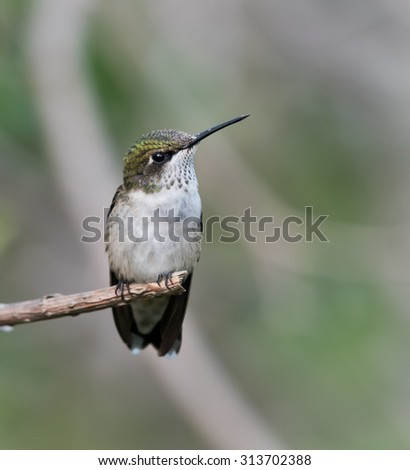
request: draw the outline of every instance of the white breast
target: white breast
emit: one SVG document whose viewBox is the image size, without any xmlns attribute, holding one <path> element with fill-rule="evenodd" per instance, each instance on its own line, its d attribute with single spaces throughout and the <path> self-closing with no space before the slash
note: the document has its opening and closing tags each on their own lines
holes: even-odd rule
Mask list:
<svg viewBox="0 0 410 470">
<path fill-rule="evenodd" d="M 177 185 L 163 189 L 157 193 L 147 194 L 140 190 L 134 190 L 129 195 L 129 204 L 115 205 L 108 220 L 108 237 L 107 250 L 111 269 L 117 276 L 119 280 L 144 282 L 155 281 L 159 275 L 169 272 L 183 270 L 191 272 L 199 257 L 200 249 L 200 231 L 201 203 L 195 179 L 181 188 Z M 180 219 L 172 221 L 169 216 Z M 166 219 L 158 219 L 158 216 Z"/>
</svg>

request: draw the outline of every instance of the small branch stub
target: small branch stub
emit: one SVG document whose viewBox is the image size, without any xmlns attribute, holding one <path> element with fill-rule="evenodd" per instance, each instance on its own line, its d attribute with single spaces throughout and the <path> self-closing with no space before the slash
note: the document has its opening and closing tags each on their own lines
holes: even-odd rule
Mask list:
<svg viewBox="0 0 410 470">
<path fill-rule="evenodd" d="M 102 289 L 87 292 L 68 295 L 55 294 L 45 296 L 39 299 L 7 304 L 0 304 L 0 327 L 9 327 L 19 324 L 24 324 L 67 316 L 75 316 L 80 314 L 104 309 L 125 304 L 137 299 L 148 299 L 160 296 L 181 294 L 186 291 L 181 285 L 187 274 L 186 270 L 174 273 L 167 287 L 163 281 L 159 286 L 156 282 L 144 284 L 132 283 L 124 290 L 124 300 L 115 293 L 116 285 Z"/>
</svg>

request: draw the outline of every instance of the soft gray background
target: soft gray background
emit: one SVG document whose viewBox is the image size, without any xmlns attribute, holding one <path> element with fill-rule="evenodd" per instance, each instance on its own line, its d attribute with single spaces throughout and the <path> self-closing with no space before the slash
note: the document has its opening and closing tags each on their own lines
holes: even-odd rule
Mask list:
<svg viewBox="0 0 410 470">
<path fill-rule="evenodd" d="M 82 217 L 102 214 L 121 179 L 121 157 L 138 135 L 155 128 L 175 128 L 193 133 L 245 112 L 252 117 L 201 144 L 197 157 L 197 170 L 206 215 L 239 215 L 249 206 L 257 216 L 303 215 L 305 205 L 313 205 L 315 213 L 331 215 L 323 227 L 330 243 L 265 244 L 260 236 L 257 243 L 206 244 L 195 275 L 182 352 L 176 362 L 156 358 L 152 350 L 135 359 L 123 348 L 108 311 L 16 328 L 14 332 L 0 334 L 0 448 L 188 449 L 193 448 L 407 448 L 410 440 L 409 319 L 409 262 L 410 6 L 402 1 L 257 0 L 193 1 L 2 0 L 0 12 L 0 300 L 7 303 L 56 292 L 69 293 L 101 287 L 109 278 L 102 244 L 85 245 L 80 242 Z"/>
</svg>

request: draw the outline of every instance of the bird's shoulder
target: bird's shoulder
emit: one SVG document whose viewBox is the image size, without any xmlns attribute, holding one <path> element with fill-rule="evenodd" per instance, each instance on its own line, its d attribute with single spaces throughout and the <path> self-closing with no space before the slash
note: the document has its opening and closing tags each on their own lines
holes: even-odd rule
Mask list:
<svg viewBox="0 0 410 470">
<path fill-rule="evenodd" d="M 128 199 L 128 194 L 126 190 L 125 189 L 124 185 L 120 185 L 117 189 L 112 200 L 110 207 L 107 213 L 107 219 L 111 216 L 115 208 L 118 204 L 120 202 L 126 202 Z"/>
</svg>

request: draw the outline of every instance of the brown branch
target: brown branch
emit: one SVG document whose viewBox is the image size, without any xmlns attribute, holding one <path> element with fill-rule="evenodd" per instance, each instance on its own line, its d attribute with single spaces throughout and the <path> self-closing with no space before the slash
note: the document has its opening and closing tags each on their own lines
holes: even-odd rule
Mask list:
<svg viewBox="0 0 410 470">
<path fill-rule="evenodd" d="M 173 274 L 171 281 L 166 288 L 164 281 L 159 285 L 156 283 L 141 284 L 135 283 L 130 284 L 130 290 L 126 287 L 124 293 L 124 301 L 120 296 L 115 293 L 116 287 L 114 286 L 87 292 L 68 295 L 55 294 L 45 296 L 39 299 L 7 304 L 0 304 L 0 326 L 10 326 L 29 323 L 67 316 L 76 316 L 80 314 L 104 309 L 115 306 L 123 305 L 137 299 L 148 299 L 159 296 L 180 294 L 186 291 L 181 285 L 187 274 L 186 270 Z"/>
</svg>

